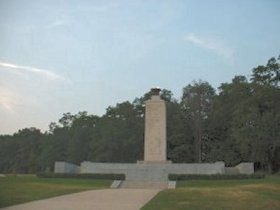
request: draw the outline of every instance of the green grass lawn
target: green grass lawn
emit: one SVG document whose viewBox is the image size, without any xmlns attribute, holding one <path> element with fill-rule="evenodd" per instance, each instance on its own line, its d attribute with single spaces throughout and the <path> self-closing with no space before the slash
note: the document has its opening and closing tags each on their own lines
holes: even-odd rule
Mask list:
<svg viewBox="0 0 280 210">
<path fill-rule="evenodd" d="M 162 191 L 140 210 L 264 210 L 280 210 L 280 176 L 269 176 L 264 179 L 236 180 L 232 180 L 202 181 L 204 180 L 196 181 L 194 180 L 177 182 L 177 189 L 171 190 L 166 190 Z"/>
<path fill-rule="evenodd" d="M 88 190 L 95 189 L 104 188 L 108 188 L 112 182 L 109 180 L 102 180 L 80 179 L 71 179 L 49 178 L 40 178 L 33 176 L 20 176 L 12 177 L 14 176 L 3 177 L 5 178 L 0 177 L 0 208 L 3 207 L 17 204 L 22 203 L 29 201 L 42 199 L 60 195 Z"/>
</svg>

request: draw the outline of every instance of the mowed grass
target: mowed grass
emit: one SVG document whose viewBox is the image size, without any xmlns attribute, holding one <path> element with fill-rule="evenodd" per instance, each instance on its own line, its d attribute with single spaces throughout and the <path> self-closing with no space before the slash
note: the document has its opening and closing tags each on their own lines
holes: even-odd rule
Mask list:
<svg viewBox="0 0 280 210">
<path fill-rule="evenodd" d="M 39 178 L 35 176 L 17 176 L 15 177 L 11 176 L 6 177 L 0 177 L 0 208 L 3 207 L 17 204 L 40 199 L 52 197 L 60 195 L 89 190 L 93 189 L 108 188 L 112 182 L 109 180 L 102 180 L 80 179 L 70 179 L 48 178 Z"/>
<path fill-rule="evenodd" d="M 228 180 L 224 181 L 220 180 L 214 181 L 208 181 L 204 180 L 196 181 L 185 181 L 177 182 L 177 189 L 173 190 L 166 190 L 162 191 L 140 210 L 215 210 L 280 210 L 280 176 L 270 176 L 264 179 L 254 180 Z"/>
</svg>

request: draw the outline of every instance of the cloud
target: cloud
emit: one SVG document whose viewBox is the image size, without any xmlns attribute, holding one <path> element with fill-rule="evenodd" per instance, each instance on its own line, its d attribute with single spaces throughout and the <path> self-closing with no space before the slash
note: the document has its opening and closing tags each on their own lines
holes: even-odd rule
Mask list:
<svg viewBox="0 0 280 210">
<path fill-rule="evenodd" d="M 70 22 L 65 20 L 61 20 L 63 19 L 59 20 L 56 20 L 49 25 L 50 28 L 55 27 L 66 25 L 70 24 Z"/>
<path fill-rule="evenodd" d="M 4 99 L 3 101 L 0 97 L 0 104 L 5 110 L 9 112 L 13 112 L 13 108 L 11 104 Z"/>
<path fill-rule="evenodd" d="M 9 63 L 1 62 L 0 60 L 0 67 L 4 67 L 5 68 L 0 68 L 0 70 L 4 70 L 12 72 L 13 71 L 16 73 L 27 73 L 36 74 L 42 76 L 47 79 L 56 80 L 66 80 L 65 78 L 59 75 L 48 70 L 33 67 L 27 66 L 23 66 Z"/>
<path fill-rule="evenodd" d="M 70 26 L 76 23 L 77 16 L 78 18 L 85 13 L 102 13 L 107 12 L 107 11 L 115 6 L 115 4 L 111 3 L 113 4 L 100 5 L 96 5 L 94 6 L 90 4 L 89 5 L 85 4 L 80 4 L 75 7 L 75 9 L 71 10 L 67 10 L 67 12 L 65 12 L 59 15 L 56 19 L 52 20 L 49 24 L 46 25 L 46 28 L 49 29 L 58 28 L 64 26 Z"/>
<path fill-rule="evenodd" d="M 106 12 L 109 8 L 110 5 L 106 6 L 105 5 L 101 6 L 103 5 L 97 6 L 84 6 L 86 5 L 77 7 L 77 9 L 83 12 Z"/>
<path fill-rule="evenodd" d="M 63 14 L 63 15 L 60 16 L 62 17 L 57 17 L 59 18 L 53 20 L 48 24 L 44 27 L 47 29 L 59 28 L 65 26 L 71 26 L 74 22 L 74 20 L 68 15 Z"/>
<path fill-rule="evenodd" d="M 0 87 L 0 110 L 2 109 L 6 112 L 10 113 L 14 113 L 15 99 L 16 98 L 17 98 L 14 93 L 4 88 Z"/>
<path fill-rule="evenodd" d="M 198 36 L 192 33 L 189 33 L 189 34 L 185 36 L 185 38 L 187 41 L 192 43 L 200 47 L 208 50 L 214 52 L 214 53 L 223 57 L 227 59 L 232 60 L 233 56 L 233 49 L 232 49 L 223 42 L 223 41 L 211 38 L 209 38 Z"/>
</svg>

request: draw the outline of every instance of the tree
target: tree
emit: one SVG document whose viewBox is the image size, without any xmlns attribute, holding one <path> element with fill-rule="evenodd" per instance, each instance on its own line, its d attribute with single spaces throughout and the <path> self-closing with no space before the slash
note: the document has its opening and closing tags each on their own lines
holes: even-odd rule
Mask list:
<svg viewBox="0 0 280 210">
<path fill-rule="evenodd" d="M 72 124 L 68 131 L 70 135 L 69 137 L 67 151 L 67 160 L 70 162 L 78 164 L 82 162 L 83 161 L 88 160 L 92 157 L 91 153 L 93 152 L 90 146 L 94 141 L 95 139 L 93 138 L 94 134 L 95 131 L 96 133 L 96 125 L 98 122 L 99 118 L 98 116 L 90 115 L 85 111 L 81 112 L 80 112 L 72 117 Z"/>
<path fill-rule="evenodd" d="M 168 158 L 174 162 L 180 163 L 185 162 L 194 162 L 195 157 L 194 154 L 193 144 L 192 131 L 190 126 L 187 121 L 184 117 L 184 113 L 181 108 L 180 104 L 176 101 L 174 100 L 169 101 L 171 102 L 167 102 L 167 152 Z"/>
<path fill-rule="evenodd" d="M 233 166 L 242 161 L 253 161 L 260 169 L 277 172 L 280 168 L 280 80 L 279 76 L 280 68 L 280 56 L 278 59 L 272 58 L 264 65 L 260 65 L 253 69 L 249 82 L 245 76 L 235 76 L 231 82 L 221 84 L 216 95 L 214 90 L 209 83 L 201 81 L 195 82 L 184 87 L 181 101 L 177 101 L 170 90 L 162 89 L 160 97 L 166 101 L 167 113 L 167 157 L 174 162 L 199 162 L 203 161 L 212 162 L 224 160 L 227 166 Z M 67 161 L 79 164 L 83 160 L 106 162 L 133 162 L 143 159 L 145 103 L 151 97 L 151 93 L 147 92 L 141 97 L 136 99 L 131 103 L 127 101 L 108 107 L 104 116 L 91 115 L 84 111 L 76 114 L 66 113 L 55 123 L 51 123 L 48 132 L 42 133 L 38 128 L 25 128 L 12 135 L 0 135 L 0 173 L 33 173 L 52 170 L 55 161 Z"/>
<path fill-rule="evenodd" d="M 41 151 L 40 148 L 40 144 L 43 138 L 43 134 L 39 131 L 41 130 L 31 127 L 33 128 L 27 128 L 20 130 L 16 133 L 13 136 L 16 141 L 16 146 L 14 149 L 16 150 L 16 154 L 13 158 L 14 162 L 14 172 L 17 173 L 33 173 L 39 170 L 38 157 L 39 156 Z"/>
<path fill-rule="evenodd" d="M 236 140 L 232 137 L 233 121 L 234 113 L 236 113 L 239 108 L 239 104 L 243 101 L 250 97 L 252 91 L 250 85 L 247 80 L 245 76 L 235 76 L 230 83 L 224 83 L 218 88 L 219 94 L 214 98 L 213 103 L 212 109 L 209 113 L 208 123 L 209 141 L 206 158 L 207 161 L 211 161 L 224 160 L 226 164 L 230 166 L 235 165 L 241 161 L 240 146 Z"/>
<path fill-rule="evenodd" d="M 277 170 L 278 167 L 276 163 L 279 160 L 280 130 L 279 124 L 280 120 L 279 114 L 280 94 L 279 89 L 271 74 L 260 74 L 260 68 L 258 67 L 253 70 L 253 73 L 250 84 L 244 76 L 236 76 L 231 83 L 224 83 L 219 88 L 219 95 L 214 98 L 213 110 L 209 116 L 210 125 L 209 129 L 210 133 L 211 145 L 208 152 L 207 160 L 210 161 L 222 159 L 225 160 L 227 165 L 235 165 L 243 161 L 249 161 L 257 163 L 258 167 L 264 170 L 272 171 L 272 169 Z M 267 66 L 271 66 L 274 61 L 270 59 Z M 265 69 L 272 69 L 272 67 L 261 67 Z"/>
<path fill-rule="evenodd" d="M 232 135 L 235 140 L 241 145 L 240 150 L 242 160 L 259 163 L 262 168 L 271 172 L 273 167 L 272 163 L 276 161 L 273 159 L 277 156 L 276 152 L 280 145 L 280 114 L 280 110 L 279 106 L 280 102 L 280 90 L 271 86 L 252 84 L 252 95 L 248 98 L 240 103 L 236 111 L 233 116 L 233 122 Z"/>
<path fill-rule="evenodd" d="M 213 99 L 215 95 L 215 91 L 208 82 L 198 81 L 197 83 L 196 81 L 191 84 L 183 88 L 183 94 L 181 104 L 183 110 L 186 118 L 189 122 L 192 129 L 195 145 L 196 162 L 202 162 L 202 152 L 201 148 L 202 148 L 203 139 L 207 138 L 207 135 L 205 127 L 205 123 L 207 120 L 209 111 L 212 105 Z"/>
<path fill-rule="evenodd" d="M 268 61 L 266 65 L 260 65 L 257 67 L 253 69 L 253 72 L 251 80 L 255 83 L 262 85 L 266 85 L 271 86 L 278 88 L 280 87 L 280 54 L 277 60 L 273 57 L 270 59 Z"/>
<path fill-rule="evenodd" d="M 5 173 L 11 173 L 14 169 L 14 172 L 16 168 L 15 166 L 16 162 L 15 159 L 16 153 L 17 143 L 14 137 L 10 135 L 1 135 L 0 138 L 0 172 Z"/>
<path fill-rule="evenodd" d="M 143 115 L 139 115 L 139 111 L 134 105 L 127 101 L 122 103 L 118 104 L 114 107 L 112 106 L 108 107 L 106 113 L 100 120 L 97 126 L 97 132 L 94 137 L 96 140 L 92 146 L 94 153 L 94 157 L 97 161 L 106 162 L 135 162 L 143 158 L 143 152 L 144 122 Z"/>
<path fill-rule="evenodd" d="M 74 117 L 70 112 L 66 112 L 68 113 L 64 113 L 62 118 L 60 120 L 59 118 L 59 123 L 62 124 L 63 127 L 67 128 L 71 127 Z"/>
</svg>

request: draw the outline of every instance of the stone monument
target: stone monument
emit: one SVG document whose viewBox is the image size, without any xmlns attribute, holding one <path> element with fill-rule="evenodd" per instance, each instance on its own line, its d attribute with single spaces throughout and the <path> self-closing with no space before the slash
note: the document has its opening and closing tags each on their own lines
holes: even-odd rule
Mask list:
<svg viewBox="0 0 280 210">
<path fill-rule="evenodd" d="M 166 138 L 166 108 L 165 101 L 160 98 L 160 88 L 152 88 L 151 91 L 152 95 L 150 99 L 146 101 L 145 114 L 145 126 L 144 149 L 144 162 L 166 162 L 167 160 L 166 149 L 167 151 Z"/>
<path fill-rule="evenodd" d="M 166 108 L 165 101 L 160 98 L 160 88 L 151 88 L 152 98 L 146 101 L 145 116 L 144 156 L 144 161 L 138 161 L 137 164 L 131 163 L 108 163 L 84 161 L 78 166 L 64 162 L 55 161 L 55 173 L 80 173 L 103 174 L 124 174 L 126 180 L 114 182 L 113 187 L 117 188 L 119 187 L 126 188 L 144 186 L 148 188 L 153 186 L 167 188 L 173 188 L 177 185 L 167 179 L 170 174 L 203 174 L 207 175 L 216 174 L 253 174 L 254 170 L 253 163 L 241 163 L 235 167 L 227 168 L 224 162 L 206 163 L 173 163 L 167 160 L 166 120 Z"/>
</svg>

